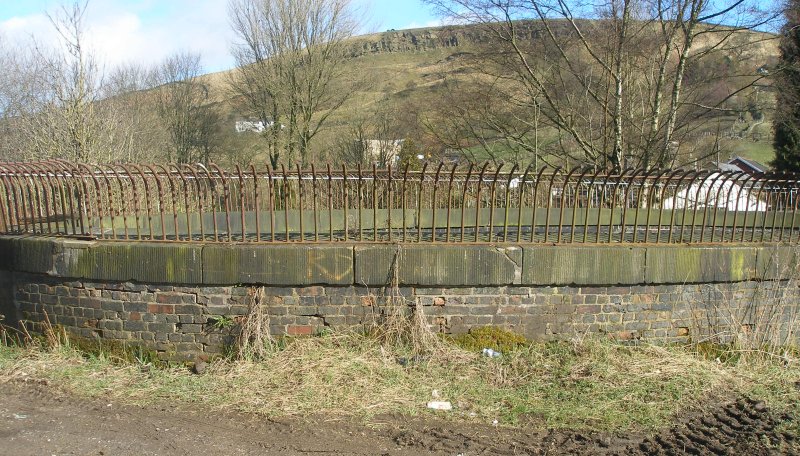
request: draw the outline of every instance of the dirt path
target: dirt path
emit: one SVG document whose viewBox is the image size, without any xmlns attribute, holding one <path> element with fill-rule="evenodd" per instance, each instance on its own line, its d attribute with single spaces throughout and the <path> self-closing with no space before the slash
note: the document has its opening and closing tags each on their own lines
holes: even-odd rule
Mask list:
<svg viewBox="0 0 800 456">
<path fill-rule="evenodd" d="M 312 418 L 301 421 L 295 419 L 267 420 L 244 414 L 209 412 L 185 408 L 124 406 L 95 399 L 82 399 L 62 393 L 46 384 L 0 384 L 0 455 L 252 455 L 274 454 L 287 455 L 332 454 L 341 455 L 500 454 L 504 455 L 527 454 L 797 454 L 800 450 L 794 436 L 774 431 L 781 418 L 772 415 L 762 404 L 743 400 L 722 406 L 652 436 L 630 435 L 626 436 L 539 430 L 505 430 L 488 426 L 466 425 L 392 417 L 376 420 L 375 425 L 367 426 L 347 421 Z"/>
</svg>

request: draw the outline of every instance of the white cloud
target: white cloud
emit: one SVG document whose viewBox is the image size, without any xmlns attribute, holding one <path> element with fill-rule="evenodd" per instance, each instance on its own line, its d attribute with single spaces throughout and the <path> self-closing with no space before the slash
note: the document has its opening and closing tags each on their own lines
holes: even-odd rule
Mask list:
<svg viewBox="0 0 800 456">
<path fill-rule="evenodd" d="M 24 43 L 28 42 L 33 38 L 39 42 L 53 44 L 58 36 L 47 18 L 44 14 L 37 14 L 35 15 L 20 17 L 13 17 L 7 20 L 0 22 L 0 33 L 11 42 L 18 43 Z"/>
<path fill-rule="evenodd" d="M 133 62 L 154 65 L 170 54 L 183 50 L 201 53 L 206 71 L 216 71 L 233 67 L 233 61 L 228 52 L 232 35 L 227 21 L 226 2 L 218 0 L 172 0 L 168 3 L 162 2 L 131 2 L 124 0 L 95 0 L 90 3 L 85 18 L 86 43 L 96 54 L 99 60 L 108 68 L 118 64 Z M 12 41 L 25 41 L 31 37 L 43 45 L 56 45 L 58 37 L 45 14 L 41 13 L 20 17 L 16 17 L 0 22 L 0 32 Z"/>
</svg>

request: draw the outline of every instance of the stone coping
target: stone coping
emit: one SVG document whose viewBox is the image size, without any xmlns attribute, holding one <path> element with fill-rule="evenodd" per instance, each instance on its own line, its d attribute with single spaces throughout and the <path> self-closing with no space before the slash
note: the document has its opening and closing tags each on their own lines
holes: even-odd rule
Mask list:
<svg viewBox="0 0 800 456">
<path fill-rule="evenodd" d="M 190 285 L 351 285 L 384 286 L 396 279 L 399 285 L 428 286 L 572 285 L 577 286 L 706 283 L 782 279 L 795 276 L 798 246 L 781 244 L 637 245 L 561 245 L 501 244 L 495 245 L 335 244 L 246 245 L 105 241 L 83 241 L 63 238 L 28 236 L 0 236 L 0 270 L 49 275 L 55 277 L 92 280 Z"/>
</svg>

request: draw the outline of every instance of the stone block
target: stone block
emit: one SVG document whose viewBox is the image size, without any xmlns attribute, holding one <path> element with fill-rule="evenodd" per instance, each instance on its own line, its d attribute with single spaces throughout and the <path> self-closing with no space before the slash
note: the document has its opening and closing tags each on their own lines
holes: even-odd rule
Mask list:
<svg viewBox="0 0 800 456">
<path fill-rule="evenodd" d="M 256 246 L 248 245 L 237 246 L 207 245 L 203 248 L 203 282 L 208 285 L 245 284 L 300 286 L 318 284 L 349 285 L 353 284 L 353 251 L 351 247 L 308 245 L 295 245 Z"/>
<path fill-rule="evenodd" d="M 645 251 L 642 247 L 602 246 L 581 247 L 567 246 L 533 246 L 523 248 L 523 261 L 522 282 L 527 285 L 629 285 L 642 283 L 644 277 Z"/>
<path fill-rule="evenodd" d="M 391 284 L 395 273 L 399 284 L 413 286 L 478 287 L 519 283 L 522 270 L 522 249 L 518 247 L 421 245 L 400 246 L 355 246 L 355 283 L 371 286 L 378 286 Z M 462 294 L 472 294 L 473 290 L 467 287 Z M 455 291 L 441 294 L 458 294 Z"/>
<path fill-rule="evenodd" d="M 140 243 L 132 242 L 98 243 L 80 243 L 61 241 L 53 247 L 53 265 L 49 273 L 56 276 L 109 281 L 162 283 L 179 284 L 201 284 L 201 256 L 202 246 L 176 243 Z M 124 289 L 124 285 L 120 285 L 120 289 Z"/>
<path fill-rule="evenodd" d="M 757 248 L 742 246 L 682 246 L 647 247 L 645 277 L 646 283 L 655 284 L 674 284 L 747 281 L 755 277 L 757 254 Z"/>
<path fill-rule="evenodd" d="M 800 275 L 798 265 L 800 258 L 797 247 L 789 245 L 776 245 L 774 246 L 765 246 L 757 248 L 757 253 L 755 277 L 762 280 L 771 280 L 796 278 Z"/>
</svg>

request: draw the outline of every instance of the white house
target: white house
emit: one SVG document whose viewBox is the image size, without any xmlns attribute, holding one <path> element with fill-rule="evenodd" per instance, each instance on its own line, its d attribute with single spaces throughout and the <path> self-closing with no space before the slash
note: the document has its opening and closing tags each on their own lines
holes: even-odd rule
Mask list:
<svg viewBox="0 0 800 456">
<path fill-rule="evenodd" d="M 237 133 L 252 132 L 260 133 L 264 131 L 267 127 L 271 126 L 271 122 L 266 125 L 263 121 L 257 120 L 240 120 L 235 122 L 235 129 Z"/>
<path fill-rule="evenodd" d="M 367 139 L 363 140 L 365 155 L 369 157 L 376 162 L 381 162 L 384 158 L 387 163 L 395 163 L 399 158 L 399 154 L 404 140 L 388 140 Z"/>
</svg>

